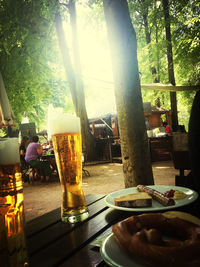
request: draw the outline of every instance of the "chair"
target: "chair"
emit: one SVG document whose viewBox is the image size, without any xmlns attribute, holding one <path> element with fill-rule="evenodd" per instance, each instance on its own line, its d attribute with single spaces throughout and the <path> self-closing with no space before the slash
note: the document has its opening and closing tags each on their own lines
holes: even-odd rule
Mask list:
<svg viewBox="0 0 200 267">
<path fill-rule="evenodd" d="M 186 133 L 182 133 L 176 132 L 178 133 L 173 133 L 172 146 L 172 151 L 171 153 L 174 166 L 175 169 L 179 170 L 179 175 L 176 175 L 175 178 L 175 185 L 180 186 L 185 186 L 190 181 L 186 181 L 190 178 L 186 176 L 185 175 L 184 171 L 187 170 L 191 170 L 191 165 L 189 156 L 188 143 L 188 134 Z"/>
<path fill-rule="evenodd" d="M 20 159 L 21 170 L 22 176 L 22 180 L 23 182 L 27 182 L 29 183 L 33 182 L 38 179 L 35 177 L 39 176 L 38 169 L 35 168 L 29 165 L 26 161 L 22 159 L 21 161 Z"/>
<path fill-rule="evenodd" d="M 31 181 L 35 180 L 35 176 L 36 172 L 35 168 L 31 167 L 25 160 L 21 160 L 20 163 L 21 166 L 22 180 L 24 183 L 26 182 L 30 183 Z"/>
<path fill-rule="evenodd" d="M 36 179 L 40 176 L 39 171 L 38 169 L 33 167 L 29 165 L 29 171 L 28 169 L 29 175 L 29 182 L 28 180 L 29 184 L 31 181 L 32 183 L 37 180 L 39 179 Z"/>
<path fill-rule="evenodd" d="M 22 180 L 25 184 L 25 182 L 29 182 L 29 166 L 25 161 L 21 160 L 20 161 L 21 170 L 22 176 Z"/>
</svg>

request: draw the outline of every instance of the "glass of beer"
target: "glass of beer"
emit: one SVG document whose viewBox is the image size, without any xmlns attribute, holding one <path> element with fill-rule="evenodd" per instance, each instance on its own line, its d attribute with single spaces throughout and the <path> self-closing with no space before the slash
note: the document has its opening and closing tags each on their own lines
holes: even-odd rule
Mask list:
<svg viewBox="0 0 200 267">
<path fill-rule="evenodd" d="M 21 175 L 20 162 L 19 151 L 18 138 L 4 138 L 0 140 L 0 263 L 1 266 L 27 266 L 28 263 L 25 238 L 24 229 L 25 221 L 24 216 L 23 193 L 23 187 Z"/>
<path fill-rule="evenodd" d="M 75 116 L 66 114 L 62 114 L 50 121 L 49 126 L 53 144 L 55 157 L 59 175 L 61 185 L 62 193 L 61 218 L 63 222 L 76 223 L 84 220 L 88 218 L 89 214 L 84 194 L 82 188 L 82 142 L 80 128 L 80 119 Z"/>
</svg>

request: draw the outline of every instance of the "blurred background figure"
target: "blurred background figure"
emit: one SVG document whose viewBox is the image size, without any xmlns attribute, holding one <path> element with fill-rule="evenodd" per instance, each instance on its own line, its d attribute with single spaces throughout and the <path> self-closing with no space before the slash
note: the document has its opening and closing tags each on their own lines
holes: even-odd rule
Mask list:
<svg viewBox="0 0 200 267">
<path fill-rule="evenodd" d="M 41 176 L 41 181 L 43 181 L 46 179 L 48 182 L 51 174 L 51 170 L 50 165 L 48 161 L 41 161 L 40 159 L 40 155 L 41 157 L 43 153 L 43 149 L 42 146 L 38 143 L 39 139 L 39 137 L 37 136 L 33 136 L 32 138 L 32 142 L 28 145 L 25 157 L 26 162 L 32 167 L 38 169 Z"/>
<path fill-rule="evenodd" d="M 178 132 L 186 132 L 185 126 L 183 125 L 178 125 L 177 133 Z"/>
<path fill-rule="evenodd" d="M 145 122 L 146 128 L 147 130 L 151 130 L 151 128 L 149 122 L 147 118 L 145 118 Z"/>
<path fill-rule="evenodd" d="M 165 121 L 164 123 L 163 121 L 163 125 L 165 128 L 165 132 L 170 135 L 172 134 L 172 130 L 170 126 L 171 125 L 167 125 L 169 124 Z"/>
<path fill-rule="evenodd" d="M 27 147 L 29 143 L 29 138 L 26 136 L 24 136 L 21 141 L 20 148 L 19 146 L 20 160 L 22 169 L 26 167 L 27 164 L 25 160 L 25 156 Z"/>
</svg>

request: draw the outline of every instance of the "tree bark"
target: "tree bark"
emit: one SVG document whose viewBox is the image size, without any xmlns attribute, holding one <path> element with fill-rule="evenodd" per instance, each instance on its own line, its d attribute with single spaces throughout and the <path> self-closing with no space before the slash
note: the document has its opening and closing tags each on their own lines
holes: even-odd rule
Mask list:
<svg viewBox="0 0 200 267">
<path fill-rule="evenodd" d="M 87 160 L 90 160 L 94 158 L 94 138 L 90 132 L 88 118 L 86 109 L 85 104 L 85 98 L 83 84 L 81 80 L 80 73 L 80 61 L 79 54 L 76 50 L 78 50 L 78 45 L 76 31 L 76 24 L 75 11 L 75 6 L 71 8 L 74 8 L 74 9 L 71 15 L 71 20 L 73 20 L 73 30 L 75 31 L 73 41 L 74 39 L 74 47 L 73 45 L 74 54 L 78 53 L 75 59 L 75 64 L 76 74 L 74 71 L 68 51 L 67 43 L 65 37 L 60 13 L 57 13 L 56 18 L 56 27 L 59 44 L 63 59 L 63 61 L 67 77 L 68 77 L 69 85 L 72 97 L 73 102 L 77 116 L 80 117 L 81 125 L 82 143 L 84 152 L 85 152 Z"/>
<path fill-rule="evenodd" d="M 120 135 L 123 167 L 125 182 L 125 187 L 135 186 L 139 184 L 153 184 L 153 178 L 148 140 L 145 123 L 141 91 L 138 68 L 137 53 L 137 46 L 136 35 L 130 18 L 127 1 L 123 0 L 103 0 L 104 10 L 108 33 L 115 85 L 115 93 Z"/>
<path fill-rule="evenodd" d="M 174 67 L 173 65 L 173 55 L 171 37 L 170 22 L 169 9 L 169 5 L 168 0 L 162 0 L 164 13 L 165 22 L 165 26 L 167 45 L 167 50 L 168 68 L 168 73 L 169 81 L 174 87 L 175 85 Z M 172 113 L 172 127 L 173 131 L 177 131 L 178 125 L 177 107 L 177 103 L 176 92 L 170 92 L 171 109 Z"/>
<path fill-rule="evenodd" d="M 143 10 L 142 15 L 143 20 L 144 24 L 145 32 L 145 36 L 146 42 L 148 46 L 149 56 L 150 70 L 152 74 L 153 79 L 153 83 L 158 83 L 159 81 L 157 73 L 156 66 L 154 66 L 154 62 L 152 61 L 152 57 L 151 40 L 151 33 L 149 28 L 148 17 L 148 6 L 145 6 L 147 7 Z M 142 0 L 142 4 L 144 4 L 144 2 L 146 1 Z"/>
<path fill-rule="evenodd" d="M 95 153 L 94 138 L 90 131 L 88 118 L 85 103 L 85 97 L 83 81 L 81 75 L 81 63 L 79 49 L 78 36 L 77 32 L 76 11 L 75 1 L 74 0 L 70 0 L 68 6 L 70 15 L 70 19 L 72 31 L 73 50 L 74 60 L 74 65 L 75 71 L 76 83 L 78 94 L 77 96 L 78 100 L 77 114 L 81 119 L 81 125 L 83 141 L 83 147 L 86 153 L 86 157 L 89 161 L 95 158 Z"/>
</svg>

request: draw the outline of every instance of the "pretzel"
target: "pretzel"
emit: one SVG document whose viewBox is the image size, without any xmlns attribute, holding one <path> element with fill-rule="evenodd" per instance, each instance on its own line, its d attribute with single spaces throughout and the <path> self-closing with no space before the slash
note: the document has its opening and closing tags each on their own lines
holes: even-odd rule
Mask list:
<svg viewBox="0 0 200 267">
<path fill-rule="evenodd" d="M 152 213 L 150 214 L 144 214 L 130 217 L 114 225 L 112 230 L 115 238 L 121 247 L 130 254 L 139 259 L 145 262 L 146 266 L 165 266 L 169 267 L 174 266 L 178 267 L 179 266 L 200 266 L 200 226 L 182 219 L 176 217 L 174 218 L 168 218 L 160 213 Z M 163 236 L 168 237 L 168 239 L 164 238 Z"/>
</svg>

